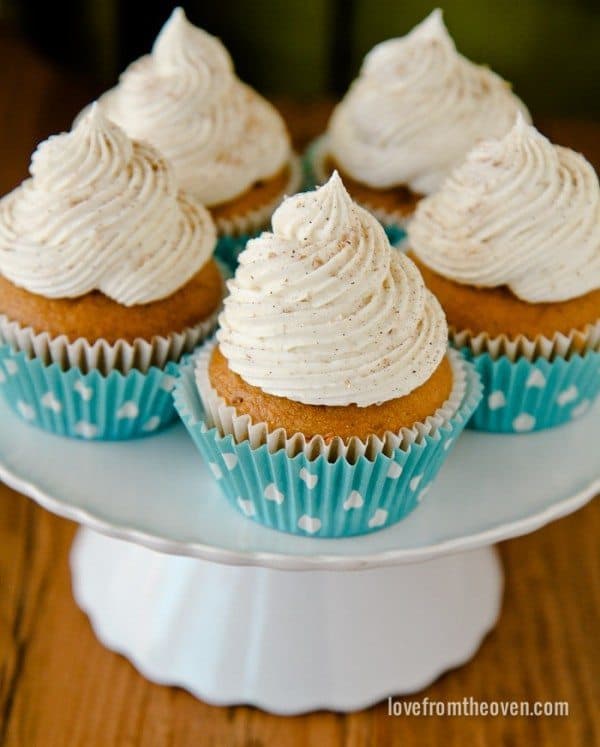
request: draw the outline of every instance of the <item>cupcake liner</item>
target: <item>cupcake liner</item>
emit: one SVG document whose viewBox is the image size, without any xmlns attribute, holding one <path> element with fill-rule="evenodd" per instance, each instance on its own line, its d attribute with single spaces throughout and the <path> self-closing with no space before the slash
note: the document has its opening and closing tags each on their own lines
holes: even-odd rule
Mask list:
<svg viewBox="0 0 600 747">
<path fill-rule="evenodd" d="M 375 531 L 391 525 L 408 515 L 424 497 L 455 440 L 460 434 L 480 399 L 481 391 L 479 379 L 472 366 L 454 353 L 452 358 L 455 369 L 462 371 L 462 398 L 452 410 L 427 432 L 424 425 L 387 455 L 383 446 L 369 454 L 365 444 L 361 453 L 333 455 L 327 444 L 312 438 L 307 444 L 297 433 L 281 442 L 268 436 L 263 442 L 247 423 L 241 434 L 222 433 L 214 423 L 210 412 L 204 408 L 196 381 L 194 361 L 182 367 L 174 392 L 175 405 L 194 442 L 210 468 L 228 502 L 242 514 L 266 526 L 289 533 L 319 537 L 347 537 Z M 242 418 L 232 417 L 230 425 L 234 429 Z"/>
<path fill-rule="evenodd" d="M 234 407 L 228 405 L 211 386 L 208 373 L 209 362 L 216 340 L 210 340 L 195 354 L 195 378 L 201 399 L 210 424 L 215 426 L 221 434 L 232 434 L 238 442 L 248 440 L 254 449 L 265 443 L 272 454 L 283 447 L 291 458 L 301 451 L 310 459 L 322 455 L 330 461 L 343 457 L 352 462 L 362 455 L 372 460 L 378 452 L 382 452 L 389 456 L 397 449 L 405 449 L 415 442 L 420 442 L 425 435 L 434 435 L 437 429 L 450 420 L 464 399 L 466 387 L 466 375 L 460 355 L 454 351 L 449 351 L 454 380 L 452 390 L 447 401 L 422 423 L 418 423 L 410 428 L 403 428 L 399 433 L 387 432 L 383 438 L 374 435 L 363 441 L 357 437 L 346 441 L 338 437 L 326 440 L 318 435 L 307 440 L 302 433 L 288 434 L 283 427 L 270 431 L 265 423 L 253 423 L 249 415 L 238 415 Z"/>
<path fill-rule="evenodd" d="M 468 426 L 473 429 L 507 433 L 525 433 L 557 426 L 583 415 L 600 392 L 600 322 L 588 326 L 582 331 L 574 330 L 568 335 L 557 333 L 551 338 L 540 335 L 534 340 L 521 335 L 513 339 L 505 335 L 491 337 L 485 333 L 474 335 L 469 331 L 450 330 L 450 341 L 475 367 L 481 378 L 483 386 L 483 397 Z"/>
<path fill-rule="evenodd" d="M 328 154 L 327 145 L 327 136 L 323 135 L 311 143 L 307 148 L 304 160 L 305 177 L 307 189 L 314 188 L 326 182 L 330 176 L 325 163 Z M 373 214 L 383 226 L 391 245 L 397 248 L 405 248 L 407 241 L 407 227 L 409 218 L 362 201 L 354 200 L 359 204 Z"/>
<path fill-rule="evenodd" d="M 533 340 L 521 335 L 511 338 L 505 335 L 491 337 L 485 332 L 474 335 L 470 330 L 458 331 L 451 327 L 449 331 L 451 344 L 458 349 L 468 348 L 472 356 L 487 353 L 494 359 L 504 356 L 513 362 L 521 358 L 531 361 L 541 358 L 552 360 L 557 357 L 568 359 L 573 353 L 584 354 L 590 351 L 600 351 L 600 320 L 594 324 L 590 324 L 583 330 L 574 330 L 568 334 L 557 333 L 551 338 L 540 335 Z"/>
<path fill-rule="evenodd" d="M 30 358 L 25 351 L 14 351 L 9 344 L 0 345 L 0 391 L 11 408 L 25 421 L 54 434 L 89 440 L 120 440 L 146 436 L 158 431 L 174 421 L 176 417 L 171 394 L 179 368 L 175 362 L 167 362 L 164 368 L 150 367 L 143 373 L 133 368 L 126 375 L 114 369 L 106 376 L 95 370 L 85 373 L 76 366 L 63 370 L 57 362 L 46 364 L 39 358 Z"/>
<path fill-rule="evenodd" d="M 494 358 L 487 352 L 476 356 L 466 347 L 462 352 L 472 362 L 481 378 L 484 389 L 484 395 L 469 424 L 470 428 L 487 431 L 511 433 L 525 433 L 554 427 L 578 418 L 586 412 L 600 392 L 600 352 L 589 351 L 583 355 L 573 354 L 568 358 L 556 357 L 552 360 L 541 358 L 530 360 L 524 357 L 512 360 L 505 356 Z"/>
<path fill-rule="evenodd" d="M 101 339 L 92 343 L 82 337 L 72 342 L 65 334 L 54 338 L 47 332 L 37 333 L 30 327 L 21 327 L 18 322 L 9 320 L 5 315 L 0 315 L 0 344 L 7 344 L 15 351 L 23 351 L 28 357 L 37 359 L 44 365 L 57 364 L 61 369 L 78 368 L 82 374 L 96 370 L 105 375 L 116 369 L 125 374 L 135 369 L 145 373 L 152 367 L 162 369 L 171 361 L 178 361 L 183 354 L 191 352 L 195 347 L 210 335 L 216 326 L 220 309 L 217 309 L 210 317 L 195 326 L 168 336 L 156 336 L 149 340 L 138 338 L 133 343 L 123 340 L 119 340 L 113 343 Z"/>
</svg>

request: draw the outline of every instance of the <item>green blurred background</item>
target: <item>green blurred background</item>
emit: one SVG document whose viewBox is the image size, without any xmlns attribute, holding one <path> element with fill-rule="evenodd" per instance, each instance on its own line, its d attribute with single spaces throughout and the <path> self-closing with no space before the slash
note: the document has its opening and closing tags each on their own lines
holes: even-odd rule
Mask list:
<svg viewBox="0 0 600 747">
<path fill-rule="evenodd" d="M 404 34 L 435 7 L 432 3 L 415 0 L 217 0 L 188 0 L 183 4 L 190 20 L 222 38 L 232 54 L 239 75 L 265 93 L 295 97 L 311 97 L 342 94 L 356 74 L 364 55 L 377 41 Z M 600 118 L 600 0 L 447 0 L 443 5 L 446 23 L 461 52 L 475 61 L 487 64 L 508 79 L 536 114 L 568 114 Z M 100 86 L 112 85 L 123 68 L 136 57 L 150 49 L 152 41 L 173 8 L 173 3 L 118 0 L 0 0 L 0 14 L 10 18 L 43 52 L 63 64 L 94 77 Z"/>
</svg>

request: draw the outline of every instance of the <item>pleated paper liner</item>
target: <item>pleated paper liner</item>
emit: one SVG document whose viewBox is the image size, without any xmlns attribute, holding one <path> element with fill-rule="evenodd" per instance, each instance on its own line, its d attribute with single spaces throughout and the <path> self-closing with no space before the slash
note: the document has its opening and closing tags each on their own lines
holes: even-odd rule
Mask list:
<svg viewBox="0 0 600 747">
<path fill-rule="evenodd" d="M 472 335 L 468 332 L 451 332 L 451 340 L 473 364 L 481 377 L 484 395 L 468 427 L 493 432 L 524 433 L 558 426 L 584 415 L 600 392 L 600 322 L 581 331 L 574 331 L 569 335 L 557 334 L 552 338 L 540 336 L 533 341 L 521 336 L 512 340 L 504 336 L 489 338 L 486 334 Z"/>
<path fill-rule="evenodd" d="M 326 182 L 330 176 L 330 171 L 326 168 L 327 146 L 327 136 L 323 135 L 312 142 L 308 147 L 305 154 L 304 165 L 306 189 L 314 188 Z M 391 245 L 397 248 L 404 248 L 406 243 L 408 219 L 404 216 L 361 201 L 359 204 L 373 214 L 383 226 Z"/>
<path fill-rule="evenodd" d="M 118 340 L 113 343 L 101 339 L 92 343 L 82 337 L 72 342 L 64 335 L 53 337 L 47 333 L 37 333 L 30 327 L 21 327 L 18 322 L 10 320 L 4 315 L 0 315 L 0 344 L 8 344 L 15 352 L 22 351 L 29 357 L 38 359 L 45 364 L 55 363 L 64 370 L 76 366 L 84 373 L 94 370 L 107 374 L 114 370 L 126 373 L 133 369 L 145 372 L 151 367 L 162 368 L 170 361 L 178 361 L 183 354 L 190 352 L 211 334 L 217 323 L 219 309 L 212 315 L 195 326 L 167 336 L 156 336 L 150 340 L 136 339 L 133 343 L 123 340 Z"/>
<path fill-rule="evenodd" d="M 473 368 L 455 352 L 450 354 L 456 383 L 449 401 L 428 422 L 381 440 L 373 439 L 367 444 L 354 439 L 347 447 L 342 442 L 326 444 L 319 436 L 308 441 L 300 434 L 286 435 L 283 430 L 269 433 L 265 424 L 252 424 L 247 416 L 238 418 L 233 409 L 223 405 L 216 410 L 217 423 L 213 417 L 213 401 L 205 408 L 199 392 L 195 368 L 207 364 L 210 347 L 205 346 L 190 364 L 183 366 L 174 391 L 175 405 L 185 425 L 229 503 L 244 515 L 266 526 L 289 533 L 322 537 L 345 537 L 372 532 L 391 525 L 407 516 L 423 499 L 455 440 L 460 434 L 482 395 L 479 380 Z"/>
<path fill-rule="evenodd" d="M 257 236 L 265 230 L 269 229 L 271 216 L 285 197 L 296 193 L 301 189 L 303 181 L 302 164 L 299 158 L 294 155 L 289 164 L 290 168 L 290 176 L 286 188 L 276 199 L 233 218 L 227 219 L 216 219 L 216 224 L 219 236 L 214 255 L 220 260 L 233 272 L 237 266 L 239 254 L 245 247 L 248 240 Z"/>
<path fill-rule="evenodd" d="M 189 353 L 215 329 L 218 314 L 217 310 L 210 317 L 194 327 L 166 337 L 157 336 L 149 341 L 138 339 L 132 343 L 122 340 L 112 343 L 102 340 L 91 343 L 83 338 L 70 342 L 66 336 L 52 337 L 46 333 L 37 333 L 0 315 L 0 391 L 9 405 L 20 417 L 33 425 L 58 435 L 97 440 L 118 440 L 146 436 L 172 423 L 176 418 L 171 392 L 178 369 L 177 363 L 185 354 Z"/>
<path fill-rule="evenodd" d="M 105 376 L 95 369 L 85 373 L 77 367 L 71 367 L 64 371 L 58 363 L 45 364 L 38 358 L 31 358 L 23 351 L 16 352 L 7 344 L 0 346 L 0 391 L 11 408 L 26 422 L 57 435 L 92 440 L 121 440 L 146 436 L 156 432 L 173 422 L 176 418 L 171 396 L 179 366 L 174 362 L 167 362 L 164 368 L 150 367 L 144 372 L 131 368 L 126 375 L 115 369 Z"/>
</svg>

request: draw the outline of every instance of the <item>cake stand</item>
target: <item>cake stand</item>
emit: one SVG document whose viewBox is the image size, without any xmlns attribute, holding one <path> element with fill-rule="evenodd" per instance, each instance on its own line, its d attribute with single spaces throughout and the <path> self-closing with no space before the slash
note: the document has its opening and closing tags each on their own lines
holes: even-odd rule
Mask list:
<svg viewBox="0 0 600 747">
<path fill-rule="evenodd" d="M 181 425 L 142 441 L 123 443 L 89 443 L 50 436 L 19 421 L 4 404 L 0 404 L 0 478 L 49 510 L 82 524 L 71 554 L 74 595 L 104 645 L 125 655 L 144 676 L 155 682 L 184 687 L 203 700 L 217 704 L 252 704 L 272 712 L 289 714 L 324 708 L 346 711 L 362 708 L 387 696 L 420 690 L 443 672 L 468 660 L 499 617 L 503 573 L 493 543 L 527 533 L 580 507 L 600 491 L 600 405 L 582 418 L 556 430 L 513 436 L 465 432 L 421 506 L 406 520 L 385 530 L 354 539 L 328 540 L 286 535 L 255 525 L 228 506 Z"/>
</svg>

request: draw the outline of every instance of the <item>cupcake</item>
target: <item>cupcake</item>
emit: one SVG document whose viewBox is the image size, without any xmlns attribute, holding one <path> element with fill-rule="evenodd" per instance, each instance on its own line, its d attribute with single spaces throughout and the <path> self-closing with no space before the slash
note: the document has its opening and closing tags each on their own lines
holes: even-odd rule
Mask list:
<svg viewBox="0 0 600 747">
<path fill-rule="evenodd" d="M 453 345 L 464 350 L 483 377 L 485 396 L 473 420 L 474 427 L 495 431 L 523 432 L 554 426 L 583 414 L 600 390 L 600 196 L 598 178 L 592 166 L 579 153 L 554 145 L 521 118 L 503 139 L 484 142 L 471 151 L 463 165 L 457 168 L 438 193 L 420 202 L 409 230 L 409 243 L 426 282 L 446 311 Z"/>
<path fill-rule="evenodd" d="M 388 40 L 375 46 L 365 58 L 358 78 L 335 109 L 329 123 L 326 135 L 313 145 L 309 157 L 317 183 L 322 183 L 335 167 L 353 198 L 380 219 L 394 244 L 405 238 L 405 226 L 422 197 L 436 191 L 453 168 L 463 161 L 468 151 L 481 139 L 502 136 L 512 127 L 517 111 L 529 116 L 522 102 L 512 93 L 508 84 L 488 68 L 474 64 L 459 54 L 443 23 L 441 10 L 436 10 L 405 37 Z"/>
<path fill-rule="evenodd" d="M 154 432 L 175 418 L 170 394 L 178 361 L 213 330 L 223 294 L 223 282 L 212 256 L 217 234 L 209 213 L 193 196 L 179 190 L 171 167 L 151 145 L 132 140 L 94 106 L 71 132 L 53 136 L 39 146 L 31 159 L 30 178 L 0 201 L 0 388 L 11 407 L 27 420 L 57 434 L 98 439 L 125 438 Z"/>
<path fill-rule="evenodd" d="M 461 431 L 479 399 L 479 382 L 470 365 L 447 349 L 447 324 L 439 303 L 427 289 L 413 261 L 392 250 L 383 228 L 371 214 L 353 203 L 336 172 L 323 188 L 286 199 L 273 216 L 273 230 L 247 242 L 219 319 L 218 343 L 204 346 L 176 383 L 175 400 L 179 413 L 229 501 L 244 514 L 268 526 L 292 533 L 337 537 L 365 533 L 392 524 L 407 515 L 424 496 L 455 438 Z"/>
<path fill-rule="evenodd" d="M 132 137 L 149 142 L 159 149 L 171 162 L 180 186 L 211 210 L 220 238 L 216 255 L 233 265 L 248 235 L 267 227 L 272 213 L 283 197 L 296 191 L 301 181 L 301 170 L 291 148 L 289 136 L 282 118 L 272 105 L 236 77 L 230 55 L 219 40 L 188 22 L 182 9 L 177 7 L 156 39 L 152 52 L 131 64 L 120 77 L 119 84 L 102 96 L 99 102 L 104 112 Z"/>
</svg>

